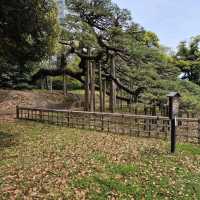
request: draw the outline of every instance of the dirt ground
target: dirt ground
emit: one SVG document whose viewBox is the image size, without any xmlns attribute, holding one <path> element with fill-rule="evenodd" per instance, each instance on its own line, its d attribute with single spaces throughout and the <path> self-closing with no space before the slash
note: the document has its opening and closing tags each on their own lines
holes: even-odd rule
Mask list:
<svg viewBox="0 0 200 200">
<path fill-rule="evenodd" d="M 14 118 L 15 114 L 16 106 L 35 107 L 53 109 L 73 109 L 77 108 L 82 107 L 83 103 L 83 98 L 81 95 L 69 93 L 65 98 L 61 91 L 53 91 L 52 93 L 49 91 L 26 91 L 8 90 L 4 90 L 0 89 L 0 119 L 6 121 L 10 119 Z"/>
</svg>

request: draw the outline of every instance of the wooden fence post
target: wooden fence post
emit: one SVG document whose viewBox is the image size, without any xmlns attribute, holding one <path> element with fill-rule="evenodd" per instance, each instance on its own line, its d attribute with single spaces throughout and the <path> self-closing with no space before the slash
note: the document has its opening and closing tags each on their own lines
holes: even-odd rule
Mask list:
<svg viewBox="0 0 200 200">
<path fill-rule="evenodd" d="M 17 104 L 16 109 L 16 119 L 19 119 L 20 115 L 19 117 L 19 106 Z"/>
<path fill-rule="evenodd" d="M 200 144 L 200 119 L 198 119 L 198 144 Z"/>
<path fill-rule="evenodd" d="M 179 102 L 180 94 L 176 92 L 172 92 L 168 94 L 169 100 L 169 116 L 171 123 L 171 153 L 175 153 L 176 147 L 176 124 L 177 126 L 176 118 L 178 115 L 179 106 Z"/>
<path fill-rule="evenodd" d="M 144 119 L 144 131 L 146 131 L 148 126 L 148 120 Z M 144 104 L 144 114 L 146 117 L 147 113 L 147 108 Z"/>
<path fill-rule="evenodd" d="M 104 117 L 105 116 L 101 115 L 101 131 L 105 130 L 104 129 Z"/>
<path fill-rule="evenodd" d="M 68 112 L 67 118 L 67 122 L 69 128 L 70 126 L 70 112 Z"/>
<path fill-rule="evenodd" d="M 175 120 L 177 119 L 171 119 L 171 153 L 175 153 L 176 147 L 176 121 Z"/>
<path fill-rule="evenodd" d="M 41 123 L 43 118 L 42 115 L 42 110 L 39 111 L 39 117 Z"/>
</svg>

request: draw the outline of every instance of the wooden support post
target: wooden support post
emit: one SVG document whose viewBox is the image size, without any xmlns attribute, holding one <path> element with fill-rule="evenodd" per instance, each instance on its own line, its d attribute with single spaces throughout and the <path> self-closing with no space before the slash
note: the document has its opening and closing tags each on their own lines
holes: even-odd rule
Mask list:
<svg viewBox="0 0 200 200">
<path fill-rule="evenodd" d="M 63 91 L 65 98 L 67 95 L 67 90 L 66 81 L 65 72 L 63 75 Z"/>
<path fill-rule="evenodd" d="M 53 91 L 53 78 L 51 76 L 49 80 L 50 80 L 50 90 L 52 94 Z"/>
<path fill-rule="evenodd" d="M 148 120 L 144 119 L 144 131 L 146 131 L 148 126 Z M 144 104 L 144 115 L 147 116 L 147 108 Z"/>
<path fill-rule="evenodd" d="M 91 62 L 87 61 L 86 71 L 85 80 L 85 111 L 89 111 L 90 99 L 90 63 Z"/>
<path fill-rule="evenodd" d="M 101 131 L 104 131 L 104 117 L 105 116 L 101 115 Z"/>
<path fill-rule="evenodd" d="M 175 120 L 177 119 L 171 119 L 171 153 L 175 153 L 176 147 L 176 121 Z"/>
<path fill-rule="evenodd" d="M 178 115 L 179 106 L 179 102 L 180 94 L 176 92 L 172 92 L 168 95 L 169 99 L 169 116 L 171 124 L 171 153 L 175 153 L 176 147 L 176 124 L 177 126 L 176 118 Z"/>
<path fill-rule="evenodd" d="M 171 153 L 175 153 L 176 143 L 176 131 L 175 120 L 173 114 L 173 97 L 169 97 L 169 114 L 170 112 L 169 116 L 170 120 L 171 132 Z"/>
<path fill-rule="evenodd" d="M 67 124 L 69 128 L 70 126 L 70 112 L 68 112 L 67 117 Z"/>
<path fill-rule="evenodd" d="M 96 109 L 96 95 L 95 90 L 96 76 L 96 72 L 95 74 L 96 68 L 96 64 L 97 63 L 93 62 L 92 69 L 92 80 L 93 82 L 91 86 L 92 86 L 91 90 L 92 94 L 93 99 L 92 97 L 93 105 L 93 110 L 95 113 Z"/>
<path fill-rule="evenodd" d="M 64 54 L 62 54 L 60 60 L 60 65 L 63 71 L 63 93 L 65 97 L 67 93 L 66 83 L 65 75 L 66 77 L 66 75 L 64 70 L 67 65 L 66 59 Z"/>
<path fill-rule="evenodd" d="M 90 62 L 90 111 L 93 112 L 94 112 L 95 102 L 94 103 L 95 95 L 95 88 L 94 73 L 94 64 Z"/>
<path fill-rule="evenodd" d="M 102 76 L 101 67 L 101 63 L 99 63 L 99 83 L 100 91 L 99 89 L 100 96 L 99 94 L 100 102 L 100 112 L 103 112 L 103 105 L 104 107 L 103 102 L 103 95 L 102 80 Z"/>
<path fill-rule="evenodd" d="M 116 102 L 116 87 L 115 83 L 111 78 L 110 85 L 110 112 L 114 113 L 115 112 Z M 115 60 L 113 54 L 111 57 L 111 66 L 110 73 L 113 78 L 116 78 L 115 64 Z"/>
<path fill-rule="evenodd" d="M 107 111 L 106 110 L 106 80 L 104 80 L 103 83 L 103 112 Z"/>
</svg>

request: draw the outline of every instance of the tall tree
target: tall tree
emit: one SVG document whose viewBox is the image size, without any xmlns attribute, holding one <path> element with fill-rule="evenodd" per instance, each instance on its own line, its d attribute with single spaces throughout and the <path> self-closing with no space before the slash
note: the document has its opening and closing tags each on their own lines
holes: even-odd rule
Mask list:
<svg viewBox="0 0 200 200">
<path fill-rule="evenodd" d="M 52 0 L 22 0 L 18 1 L 12 0 L 1 0 L 0 5 L 0 56 L 7 60 L 9 63 L 22 66 L 28 62 L 33 61 L 39 61 L 51 51 L 55 48 L 56 41 L 58 36 L 59 27 L 57 19 L 57 10 L 55 2 Z"/>
<path fill-rule="evenodd" d="M 79 69 L 77 71 L 73 71 L 68 68 L 64 69 L 67 75 L 77 79 L 84 83 L 86 78 L 87 66 L 88 61 L 96 63 L 101 62 L 102 77 L 107 80 L 107 87 L 109 87 L 109 83 L 114 82 L 118 90 L 123 90 L 125 95 L 122 99 L 128 101 L 134 97 L 135 101 L 143 94 L 145 89 L 154 88 L 156 79 L 162 79 L 172 77 L 171 72 L 176 70 L 169 63 L 168 57 L 162 50 L 160 46 L 158 37 L 154 33 L 147 31 L 137 23 L 133 22 L 129 11 L 125 9 L 121 9 L 110 0 L 66 0 L 68 11 L 65 25 L 66 37 L 60 42 L 64 45 L 66 45 L 68 51 L 65 56 L 76 54 L 80 59 Z M 37 79 L 41 74 L 48 75 L 57 75 L 63 73 L 60 69 L 55 70 L 42 70 L 33 76 L 33 79 Z M 111 73 L 111 69 L 112 63 L 110 59 L 114 55 L 116 73 Z M 86 49 L 91 49 L 91 55 L 88 56 Z M 78 46 L 74 44 L 78 42 Z M 106 93 L 110 93 L 109 89 Z M 117 96 L 118 100 L 121 96 Z"/>
<path fill-rule="evenodd" d="M 176 56 L 176 66 L 180 68 L 183 74 L 183 79 L 187 79 L 199 85 L 200 85 L 200 50 L 199 46 L 200 42 L 200 36 L 196 36 L 195 38 L 194 36 L 188 44 L 184 41 L 185 42 L 180 42 Z"/>
<path fill-rule="evenodd" d="M 0 58 L 1 66 L 9 66 L 6 72 L 0 69 L 0 78 L 6 77 L 12 84 L 14 88 L 16 84 L 24 83 L 27 82 L 32 72 L 32 66 L 31 62 L 39 62 L 43 59 L 50 55 L 54 54 L 57 47 L 58 42 L 59 30 L 59 25 L 57 17 L 57 8 L 55 2 L 52 0 L 22 0 L 18 1 L 12 0 L 2 0 L 0 3 Z M 8 85 L 4 79 L 4 85 Z"/>
</svg>

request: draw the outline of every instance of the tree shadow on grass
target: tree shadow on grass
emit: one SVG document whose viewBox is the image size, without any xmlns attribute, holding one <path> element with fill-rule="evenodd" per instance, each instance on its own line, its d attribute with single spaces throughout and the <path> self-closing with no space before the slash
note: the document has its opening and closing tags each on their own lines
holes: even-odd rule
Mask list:
<svg viewBox="0 0 200 200">
<path fill-rule="evenodd" d="M 17 136 L 13 134 L 1 131 L 0 132 L 0 148 L 6 148 L 14 146 L 16 146 L 18 142 Z"/>
</svg>

